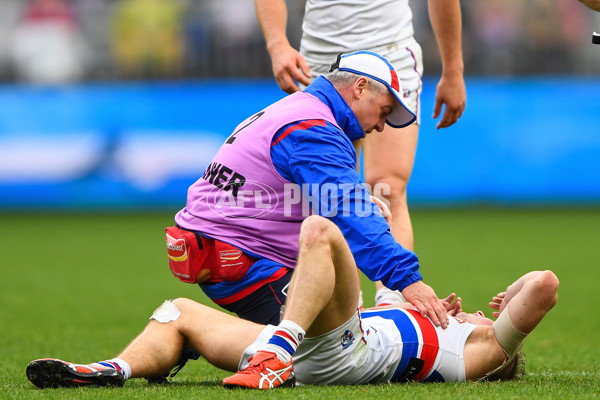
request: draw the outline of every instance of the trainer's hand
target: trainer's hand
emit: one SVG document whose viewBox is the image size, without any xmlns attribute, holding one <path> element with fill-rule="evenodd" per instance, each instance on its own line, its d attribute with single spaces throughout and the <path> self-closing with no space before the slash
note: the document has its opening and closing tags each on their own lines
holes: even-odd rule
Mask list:
<svg viewBox="0 0 600 400">
<path fill-rule="evenodd" d="M 445 109 L 442 118 L 438 123 L 436 127 L 437 129 L 449 127 L 453 124 L 461 117 L 466 106 L 466 89 L 463 76 L 458 74 L 452 77 L 448 77 L 442 76 L 437 86 L 433 119 L 437 119 L 442 111 L 442 106 L 445 105 Z"/>
<path fill-rule="evenodd" d="M 448 325 L 448 317 L 446 312 L 446 308 L 442 302 L 431 287 L 421 281 L 417 281 L 402 290 L 402 294 L 406 300 L 416 307 L 423 317 L 428 316 L 436 326 L 440 326 L 445 329 Z"/>
<path fill-rule="evenodd" d="M 303 56 L 296 50 L 292 47 L 286 44 L 268 49 L 271 55 L 273 74 L 280 88 L 284 91 L 290 94 L 300 90 L 300 88 L 296 83 L 296 81 L 308 86 L 311 82 L 310 78 L 312 77 L 310 70 Z"/>
</svg>

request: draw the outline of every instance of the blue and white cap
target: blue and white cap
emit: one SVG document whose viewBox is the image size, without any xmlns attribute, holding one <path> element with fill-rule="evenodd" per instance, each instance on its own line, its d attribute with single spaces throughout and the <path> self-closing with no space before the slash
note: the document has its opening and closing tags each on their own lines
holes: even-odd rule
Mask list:
<svg viewBox="0 0 600 400">
<path fill-rule="evenodd" d="M 386 85 L 397 101 L 390 115 L 385 122 L 391 126 L 397 128 L 408 126 L 416 120 L 416 115 L 403 101 L 403 92 L 402 87 L 395 70 L 391 63 L 386 59 L 378 54 L 370 51 L 357 51 L 346 54 L 340 54 L 337 60 L 331 67 L 330 72 L 336 69 L 350 72 L 368 77 Z"/>
</svg>

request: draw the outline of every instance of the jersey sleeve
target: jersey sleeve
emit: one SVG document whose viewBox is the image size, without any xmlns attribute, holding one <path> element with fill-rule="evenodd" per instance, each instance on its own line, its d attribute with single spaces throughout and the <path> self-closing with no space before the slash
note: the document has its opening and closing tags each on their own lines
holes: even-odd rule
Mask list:
<svg viewBox="0 0 600 400">
<path fill-rule="evenodd" d="M 299 185 L 314 214 L 322 215 L 335 223 L 342 232 L 354 256 L 358 268 L 372 281 L 380 280 L 390 289 L 402 290 L 407 286 L 421 279 L 418 260 L 415 253 L 404 248 L 394 240 L 385 218 L 381 216 L 378 208 L 370 199 L 370 194 L 356 170 L 356 155 L 351 141 L 335 126 L 327 124 L 311 126 L 307 129 L 296 129 L 273 147 L 271 152 L 276 169 L 288 180 Z"/>
</svg>

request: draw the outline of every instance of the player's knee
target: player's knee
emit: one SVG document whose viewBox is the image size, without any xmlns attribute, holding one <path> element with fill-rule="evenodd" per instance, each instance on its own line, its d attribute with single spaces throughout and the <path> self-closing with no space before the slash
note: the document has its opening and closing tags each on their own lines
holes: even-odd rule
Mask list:
<svg viewBox="0 0 600 400">
<path fill-rule="evenodd" d="M 198 303 L 186 298 L 178 298 L 173 300 L 165 300 L 153 313 L 149 319 L 162 323 L 168 323 L 176 321 L 194 313 L 193 306 Z"/>
<path fill-rule="evenodd" d="M 305 219 L 302 224 L 300 233 L 299 240 L 301 246 L 312 246 L 325 245 L 331 242 L 333 235 L 335 235 L 335 226 L 332 222 L 321 216 L 314 215 Z"/>
<path fill-rule="evenodd" d="M 178 308 L 181 312 L 182 313 L 186 313 L 189 308 L 195 306 L 193 305 L 197 304 L 196 302 L 190 299 L 186 298 L 177 298 L 171 301 L 178 307 Z"/>
<path fill-rule="evenodd" d="M 181 315 L 181 311 L 174 300 L 166 300 L 154 311 L 150 318 L 151 319 L 163 324 L 178 320 Z"/>
<path fill-rule="evenodd" d="M 410 171 L 365 171 L 365 181 L 372 187 L 379 185 L 385 185 L 389 186 L 389 191 L 394 194 L 400 194 L 405 193 L 410 177 Z"/>
<path fill-rule="evenodd" d="M 395 176 L 386 176 L 374 175 L 369 177 L 365 176 L 365 180 L 370 186 L 373 195 L 379 198 L 387 200 L 390 206 L 395 208 L 396 207 L 407 203 L 407 185 L 409 176 L 405 177 Z"/>
</svg>

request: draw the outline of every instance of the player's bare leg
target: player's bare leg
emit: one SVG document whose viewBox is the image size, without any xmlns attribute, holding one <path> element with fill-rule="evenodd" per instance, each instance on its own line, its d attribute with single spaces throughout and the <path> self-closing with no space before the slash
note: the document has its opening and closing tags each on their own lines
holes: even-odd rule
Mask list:
<svg viewBox="0 0 600 400">
<path fill-rule="evenodd" d="M 181 314 L 174 321 L 160 322 L 156 319 L 152 319 L 141 334 L 129 344 L 118 357 L 128 362 L 131 367 L 133 377 L 144 377 L 160 375 L 171 370 L 177 363 L 184 346 L 189 347 L 201 354 L 210 363 L 220 368 L 236 372 L 241 355 L 246 347 L 251 344 L 262 330 L 264 326 L 226 314 L 188 299 L 174 299 L 173 304 Z"/>
<path fill-rule="evenodd" d="M 310 216 L 302 223 L 299 239 L 299 253 L 297 265 L 290 284 L 284 316 L 282 320 L 268 342 L 257 351 L 248 362 L 248 366 L 234 375 L 223 380 L 223 385 L 228 388 L 272 389 L 278 387 L 293 386 L 295 379 L 292 361 L 292 356 L 305 335 L 316 336 L 331 331 L 346 322 L 355 314 L 359 290 L 359 283 L 356 264 L 349 248 L 339 228 L 329 220 L 320 216 Z"/>
<path fill-rule="evenodd" d="M 306 331 L 307 336 L 316 336 L 331 331 L 344 323 L 354 315 L 358 299 L 359 283 L 356 264 L 349 248 L 340 230 L 332 222 L 322 217 L 314 216 L 306 219 L 302 225 L 300 240 L 298 263 L 291 281 L 284 318 L 294 321 Z"/>
<path fill-rule="evenodd" d="M 27 375 L 30 381 L 39 388 L 106 386 L 122 386 L 125 380 L 131 378 L 160 376 L 171 370 L 178 363 L 183 347 L 188 347 L 198 352 L 214 365 L 220 368 L 235 371 L 242 354 L 246 347 L 254 341 L 264 326 L 240 319 L 187 299 L 178 299 L 166 302 L 157 309 L 146 327 L 121 353 L 117 358 L 88 364 L 75 364 L 56 359 L 42 359 L 32 361 L 27 368 Z"/>
<path fill-rule="evenodd" d="M 373 195 L 388 201 L 393 219 L 390 225 L 392 235 L 403 247 L 409 250 L 414 250 L 414 236 L 407 201 L 407 187 L 413 168 L 418 139 L 419 125 L 413 124 L 407 127 L 399 129 L 393 128 L 387 125 L 381 133 L 374 133 L 366 136 L 362 145 L 365 176 L 365 180 L 374 190 Z M 377 184 L 386 184 L 389 189 L 389 193 L 375 191 Z M 378 293 L 385 286 L 380 282 L 375 282 Z M 384 299 L 383 303 L 393 302 L 394 296 L 388 294 L 389 300 Z M 402 301 L 399 295 L 397 301 Z"/>
</svg>

